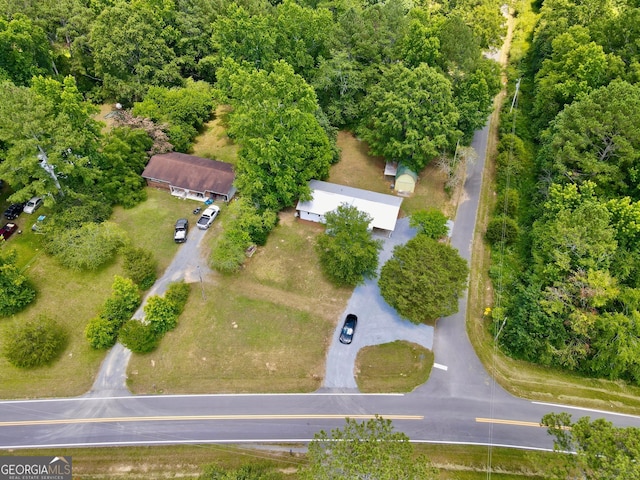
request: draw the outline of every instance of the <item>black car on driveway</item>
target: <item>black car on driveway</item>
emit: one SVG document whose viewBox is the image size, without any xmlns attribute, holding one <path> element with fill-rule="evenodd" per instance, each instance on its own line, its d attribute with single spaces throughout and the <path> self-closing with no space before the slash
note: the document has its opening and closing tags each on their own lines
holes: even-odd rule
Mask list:
<svg viewBox="0 0 640 480">
<path fill-rule="evenodd" d="M 5 218 L 9 220 L 14 220 L 15 219 L 23 212 L 25 204 L 23 203 L 14 203 L 16 204 L 11 204 L 4 212 L 4 214 Z"/>
<path fill-rule="evenodd" d="M 357 323 L 357 316 L 353 314 L 348 314 L 345 319 L 341 332 L 339 339 L 340 342 L 344 344 L 351 344 L 355 330 Z"/>
</svg>

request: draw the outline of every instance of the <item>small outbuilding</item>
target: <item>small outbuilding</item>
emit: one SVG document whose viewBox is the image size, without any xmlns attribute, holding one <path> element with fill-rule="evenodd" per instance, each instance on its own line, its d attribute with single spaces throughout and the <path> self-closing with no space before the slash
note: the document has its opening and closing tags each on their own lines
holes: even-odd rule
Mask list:
<svg viewBox="0 0 640 480">
<path fill-rule="evenodd" d="M 372 218 L 370 228 L 384 231 L 390 235 L 394 230 L 403 199 L 395 196 L 316 180 L 309 181 L 312 199 L 308 201 L 299 201 L 296 207 L 296 214 L 300 219 L 323 223 L 325 222 L 325 214 L 335 210 L 342 204 L 354 206 L 360 211 L 367 213 Z"/>
<path fill-rule="evenodd" d="M 409 196 L 414 193 L 415 187 L 418 179 L 418 175 L 404 164 L 400 163 L 397 168 L 395 183 L 394 187 L 397 194 L 403 196 Z"/>
<path fill-rule="evenodd" d="M 228 202 L 235 194 L 235 188 L 233 184 L 235 177 L 232 165 L 228 163 L 176 152 L 153 155 L 142 174 L 149 186 L 170 191 L 172 195 L 182 198 L 204 201 L 210 199 Z"/>
<path fill-rule="evenodd" d="M 392 180 L 390 181 L 395 181 L 396 173 L 397 175 L 398 162 L 394 161 L 389 161 L 385 163 L 384 175 L 385 179 Z"/>
</svg>

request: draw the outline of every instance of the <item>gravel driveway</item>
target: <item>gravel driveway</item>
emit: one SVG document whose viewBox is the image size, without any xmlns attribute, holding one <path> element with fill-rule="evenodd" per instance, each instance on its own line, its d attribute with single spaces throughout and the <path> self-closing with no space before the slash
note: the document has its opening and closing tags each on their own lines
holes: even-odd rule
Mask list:
<svg viewBox="0 0 640 480">
<path fill-rule="evenodd" d="M 207 230 L 200 230 L 194 225 L 197 218 L 189 219 L 192 226 L 189 231 L 187 242 L 181 245 L 171 263 L 166 269 L 162 276 L 158 278 L 153 286 L 146 295 L 137 311 L 133 314 L 132 318 L 140 319 L 144 318 L 144 306 L 149 297 L 155 295 L 163 295 L 169 284 L 183 280 L 188 283 L 195 283 L 205 279 L 211 272 L 207 264 L 207 259 L 201 246 Z M 131 351 L 118 342 L 109 352 L 103 361 L 99 372 L 90 391 L 85 396 L 124 396 L 131 395 L 126 385 L 126 372 L 131 353 Z"/>
<path fill-rule="evenodd" d="M 376 279 L 367 280 L 363 285 L 356 287 L 337 325 L 327 357 L 325 378 L 322 387 L 322 391 L 347 391 L 358 390 L 354 375 L 355 360 L 357 353 L 362 347 L 387 343 L 399 340 L 407 340 L 432 350 L 434 328 L 426 325 L 416 325 L 400 317 L 393 308 L 386 303 L 380 294 Z M 391 257 L 395 246 L 406 242 L 416 234 L 415 229 L 409 227 L 409 218 L 403 218 L 398 221 L 392 237 L 380 236 L 384 243 L 379 259 L 380 268 Z M 347 313 L 355 313 L 358 317 L 358 324 L 351 345 L 341 344 L 338 339 L 343 321 Z"/>
</svg>

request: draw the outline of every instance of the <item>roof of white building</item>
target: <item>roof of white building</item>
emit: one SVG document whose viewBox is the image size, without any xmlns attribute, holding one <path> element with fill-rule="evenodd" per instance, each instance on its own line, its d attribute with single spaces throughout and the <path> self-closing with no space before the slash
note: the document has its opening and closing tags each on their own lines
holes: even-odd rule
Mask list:
<svg viewBox="0 0 640 480">
<path fill-rule="evenodd" d="M 328 212 L 335 210 L 340 204 L 347 204 L 355 207 L 360 211 L 367 213 L 372 219 L 370 227 L 386 230 L 393 231 L 398 217 L 401 204 L 403 199 L 399 197 L 341 185 L 315 180 L 310 180 L 309 185 L 312 197 L 311 201 L 299 202 L 296 209 L 319 215 L 324 215 Z"/>
</svg>

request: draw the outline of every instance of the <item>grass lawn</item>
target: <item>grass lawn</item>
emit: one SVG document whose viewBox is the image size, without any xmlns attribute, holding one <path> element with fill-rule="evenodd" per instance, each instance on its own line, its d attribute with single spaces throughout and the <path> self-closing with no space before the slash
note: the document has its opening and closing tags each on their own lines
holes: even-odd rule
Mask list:
<svg viewBox="0 0 640 480">
<path fill-rule="evenodd" d="M 0 319 L 0 338 L 6 338 L 5 332 L 16 323 L 23 322 L 44 315 L 54 319 L 64 327 L 69 336 L 67 348 L 51 366 L 32 369 L 19 369 L 8 363 L 4 358 L 0 356 L 0 398 L 21 398 L 71 396 L 82 394 L 89 390 L 104 354 L 91 349 L 84 337 L 84 329 L 87 321 L 98 313 L 100 307 L 109 294 L 114 275 L 120 273 L 120 265 L 115 263 L 102 269 L 98 272 L 86 273 L 72 272 L 61 267 L 51 258 L 43 254 L 38 250 L 31 250 L 20 243 L 39 243 L 32 238 L 35 234 L 26 231 L 20 237 L 10 239 L 2 249 L 15 247 L 19 252 L 35 252 L 26 266 L 25 272 L 35 285 L 38 293 L 35 301 L 23 311 L 11 317 Z"/>
<path fill-rule="evenodd" d="M 197 156 L 214 159 L 236 165 L 237 157 L 239 146 L 232 141 L 226 134 L 225 116 L 229 108 L 228 106 L 219 106 L 216 110 L 214 118 L 204 125 L 202 133 L 196 137 L 193 149 L 193 154 Z"/>
<path fill-rule="evenodd" d="M 357 382 L 359 390 L 364 393 L 385 392 L 396 392 L 401 393 L 410 392 L 418 386 L 423 384 L 428 380 L 434 361 L 434 356 L 431 351 L 419 345 L 403 341 L 397 341 L 390 343 L 365 347 L 358 352 L 356 362 Z"/>
<path fill-rule="evenodd" d="M 259 463 L 268 467 L 269 471 L 281 474 L 284 479 L 296 480 L 299 469 L 306 465 L 306 455 L 297 452 L 302 445 L 288 445 L 274 446 L 274 450 L 261 450 L 221 445 L 178 445 L 172 446 L 137 447 L 119 447 L 74 449 L 0 451 L 1 455 L 21 455 L 72 456 L 74 477 L 86 480 L 172 478 L 196 478 L 202 472 L 205 465 L 214 464 L 225 469 L 235 469 L 244 465 Z M 487 478 L 488 447 L 459 445 L 414 444 L 415 454 L 426 456 L 439 471 L 438 480 L 482 480 Z M 557 455 L 547 452 L 533 452 L 493 447 L 491 453 L 491 478 L 497 480 L 540 480 L 551 477 L 551 468 L 559 463 Z"/>
<path fill-rule="evenodd" d="M 91 350 L 84 336 L 84 331 L 87 321 L 97 314 L 105 300 L 109 296 L 114 275 L 122 275 L 122 265 L 119 259 L 95 272 L 76 272 L 63 268 L 53 259 L 42 252 L 42 237 L 30 231 L 30 225 L 37 217 L 23 213 L 17 220 L 23 231 L 22 235 L 14 234 L 0 249 L 15 249 L 18 253 L 18 263 L 34 283 L 38 292 L 36 300 L 28 308 L 12 317 L 0 319 L 0 335 L 12 326 L 13 322 L 19 322 L 45 315 L 54 319 L 63 325 L 69 334 L 69 341 L 66 349 L 58 360 L 48 367 L 27 370 L 15 368 L 0 356 L 0 398 L 21 398 L 71 396 L 85 394 L 90 388 L 106 352 Z M 164 269 L 170 262 L 177 248 L 173 240 L 173 225 L 177 217 L 190 215 L 194 203 L 177 199 L 164 192 L 148 189 L 148 201 L 130 210 L 116 209 L 112 220 L 120 224 L 127 232 L 132 243 L 151 250 L 158 260 L 160 269 Z M 45 208 L 38 210 L 38 214 L 47 214 Z"/>
<path fill-rule="evenodd" d="M 478 480 L 487 479 L 489 451 L 487 446 L 417 444 L 414 448 L 416 453 L 423 454 L 431 460 L 432 464 L 440 470 L 439 480 Z M 552 469 L 561 464 L 561 457 L 552 452 L 530 451 L 496 447 L 492 447 L 490 452 L 491 462 L 491 478 L 497 480 L 539 480 L 553 478 Z"/>
<path fill-rule="evenodd" d="M 339 131 L 337 143 L 341 151 L 341 161 L 331 167 L 330 174 L 328 181 L 330 182 L 387 194 L 394 194 L 390 187 L 391 182 L 384 177 L 385 160 L 381 157 L 373 157 L 368 154 L 368 147 L 366 143 L 357 139 L 351 132 Z M 403 200 L 400 215 L 407 216 L 418 210 L 430 208 L 440 208 L 449 218 L 455 216 L 455 193 L 451 198 L 444 192 L 445 175 L 437 170 L 432 164 L 420 172 L 414 195 Z"/>
<path fill-rule="evenodd" d="M 164 338 L 157 350 L 147 355 L 134 355 L 129 365 L 129 385 L 135 393 L 155 393 L 288 392 L 312 391 L 318 388 L 323 377 L 325 354 L 333 331 L 351 291 L 333 287 L 322 277 L 313 247 L 314 238 L 321 230 L 317 224 L 294 221 L 293 212 L 282 212 L 280 225 L 270 234 L 267 245 L 259 248 L 238 275 L 224 276 L 215 273 L 205 278 L 202 286 L 194 285 L 188 304 L 180 319 L 178 327 Z"/>
</svg>

